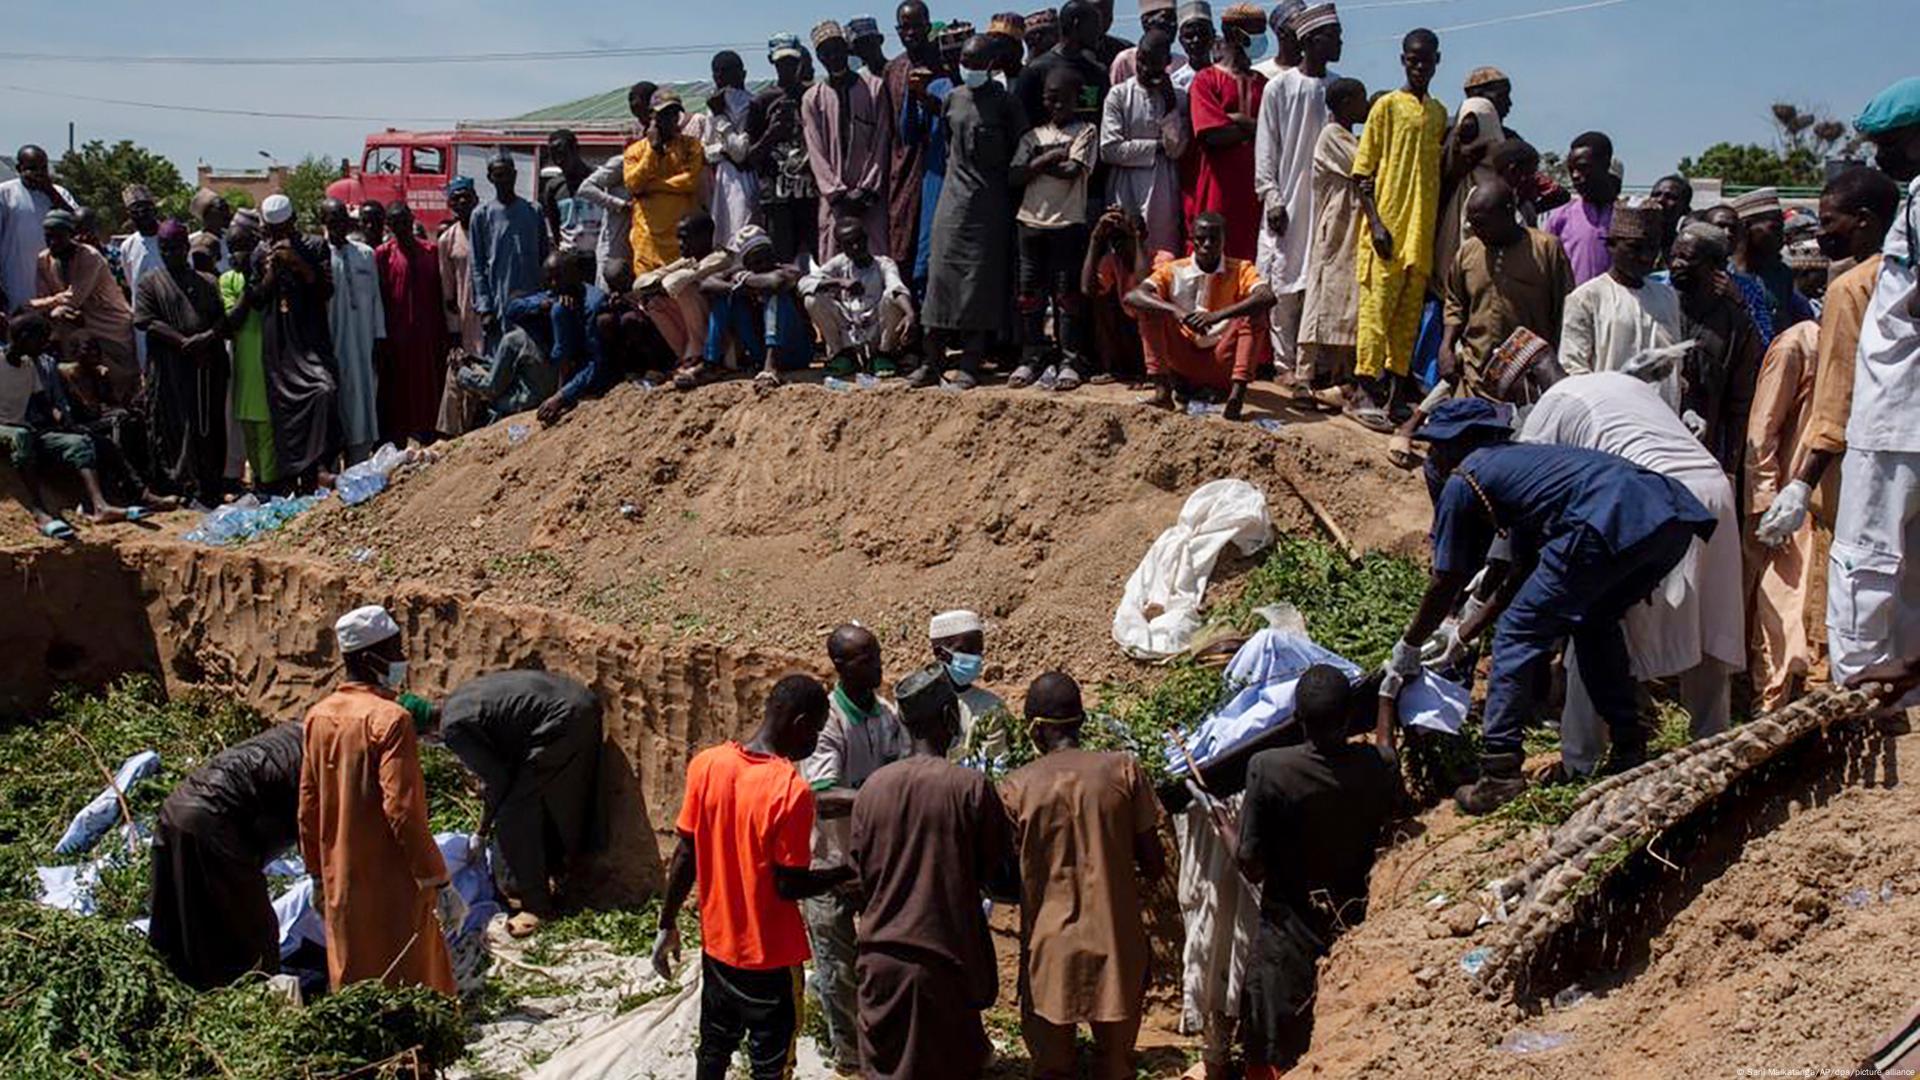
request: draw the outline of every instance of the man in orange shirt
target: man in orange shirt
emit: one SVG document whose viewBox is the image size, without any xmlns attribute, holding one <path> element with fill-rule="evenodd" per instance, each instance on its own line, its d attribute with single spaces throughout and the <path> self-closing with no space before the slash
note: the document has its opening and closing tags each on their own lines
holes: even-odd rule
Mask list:
<svg viewBox="0 0 1920 1080">
<path fill-rule="evenodd" d="M 1231 421 L 1240 418 L 1248 383 L 1271 351 L 1266 316 L 1277 300 L 1251 261 L 1224 255 L 1226 221 L 1218 212 L 1198 214 L 1192 226 L 1193 255 L 1162 264 L 1126 297 L 1126 305 L 1137 318 L 1143 341 L 1147 376 L 1158 384 L 1150 405 L 1173 408 L 1175 379 L 1197 387 L 1228 390 L 1224 416 Z"/>
<path fill-rule="evenodd" d="M 753 1080 L 782 1080 L 791 1074 L 802 999 L 802 966 L 811 956 L 798 902 L 851 882 L 855 873 L 846 865 L 810 870 L 814 794 L 794 764 L 811 756 L 827 717 L 827 691 L 812 677 L 795 674 L 781 679 L 767 698 L 762 726 L 747 743 L 730 741 L 697 754 L 689 766 L 685 796 L 676 826 L 680 840 L 671 862 L 653 959 L 656 972 L 669 979 L 681 949 L 676 917 L 698 879 L 702 954 L 702 1001 L 696 1075 L 700 1080 L 724 1080 L 739 1040 L 746 1037 Z"/>
<path fill-rule="evenodd" d="M 298 822 L 302 853 L 314 881 L 314 903 L 325 922 L 331 987 L 337 989 L 364 979 L 381 979 L 390 985 L 423 985 L 452 996 L 456 989 L 442 927 L 459 928 L 466 916 L 466 904 L 450 884 L 447 868 L 430 831 L 414 718 L 395 698 L 408 666 L 397 625 L 386 609 L 372 604 L 347 613 L 334 626 L 348 681 L 307 712 L 299 790 Z"/>
</svg>

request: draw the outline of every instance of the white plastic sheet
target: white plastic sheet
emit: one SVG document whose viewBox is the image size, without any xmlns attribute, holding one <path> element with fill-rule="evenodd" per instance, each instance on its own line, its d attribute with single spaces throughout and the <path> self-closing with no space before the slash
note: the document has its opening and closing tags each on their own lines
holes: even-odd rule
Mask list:
<svg viewBox="0 0 1920 1080">
<path fill-rule="evenodd" d="M 1183 506 L 1178 521 L 1156 540 L 1128 581 L 1113 623 L 1113 639 L 1133 658 L 1152 660 L 1163 659 L 1184 652 L 1198 628 L 1205 590 L 1218 557 L 1230 542 L 1247 555 L 1271 543 L 1273 531 L 1264 495 L 1250 483 L 1235 478 L 1211 481 L 1194 491 Z"/>
</svg>

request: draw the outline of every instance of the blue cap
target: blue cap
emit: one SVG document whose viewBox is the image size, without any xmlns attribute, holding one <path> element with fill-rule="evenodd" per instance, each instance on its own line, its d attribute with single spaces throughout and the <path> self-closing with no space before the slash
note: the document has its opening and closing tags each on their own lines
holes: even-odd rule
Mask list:
<svg viewBox="0 0 1920 1080">
<path fill-rule="evenodd" d="M 474 181 L 468 176 L 456 176 L 447 183 L 445 193 L 449 196 L 460 193 L 473 193 L 475 189 Z"/>
<path fill-rule="evenodd" d="M 778 61 L 784 57 L 799 58 L 805 55 L 798 35 L 791 33 L 776 33 L 770 37 L 768 47 L 769 62 Z"/>
<path fill-rule="evenodd" d="M 1477 429 L 1511 436 L 1512 432 L 1512 416 L 1505 407 L 1481 398 L 1455 398 L 1439 403 L 1412 437 L 1424 441 L 1442 443 L 1458 439 Z"/>
<path fill-rule="evenodd" d="M 1855 129 L 1864 136 L 1877 135 L 1920 123 L 1920 76 L 1913 76 L 1898 81 L 1873 98 L 1854 122 Z"/>
</svg>

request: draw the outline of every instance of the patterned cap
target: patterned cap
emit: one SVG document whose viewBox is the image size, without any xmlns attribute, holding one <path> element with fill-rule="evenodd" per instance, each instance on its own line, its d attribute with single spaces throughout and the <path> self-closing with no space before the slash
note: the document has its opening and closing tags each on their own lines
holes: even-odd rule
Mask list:
<svg viewBox="0 0 1920 1080">
<path fill-rule="evenodd" d="M 1339 27 L 1340 23 L 1335 3 L 1328 2 L 1315 4 L 1304 8 L 1294 14 L 1289 21 L 1289 28 L 1297 38 L 1302 39 L 1313 33 L 1329 27 Z"/>
<path fill-rule="evenodd" d="M 988 24 L 988 33 L 1020 40 L 1024 38 L 1026 27 L 1026 19 L 1018 13 L 1007 12 L 993 15 Z"/>
<path fill-rule="evenodd" d="M 1180 0 L 1178 7 L 1178 22 L 1181 26 L 1193 21 L 1205 21 L 1209 23 L 1213 21 L 1212 7 L 1208 0 Z"/>
<path fill-rule="evenodd" d="M 1609 238 L 1655 240 L 1661 237 L 1665 228 L 1663 211 L 1657 206 L 1649 205 L 1635 206 L 1623 202 L 1615 204 L 1608 232 Z"/>
<path fill-rule="evenodd" d="M 149 190 L 144 184 L 130 183 L 123 187 L 122 196 L 123 206 L 130 208 L 140 202 L 152 203 L 155 201 Z"/>
<path fill-rule="evenodd" d="M 944 53 L 959 53 L 969 39 L 976 35 L 972 22 L 964 20 L 955 20 L 946 23 L 935 34 L 936 46 Z"/>
<path fill-rule="evenodd" d="M 1139 12 L 1142 17 L 1162 11 L 1174 11 L 1176 7 L 1176 0 L 1139 0 Z"/>
<path fill-rule="evenodd" d="M 662 87 L 655 90 L 650 102 L 652 108 L 656 113 L 671 108 L 679 108 L 684 109 L 684 103 L 680 94 L 674 89 L 667 87 Z"/>
<path fill-rule="evenodd" d="M 1773 187 L 1762 187 L 1735 197 L 1728 201 L 1728 205 L 1744 220 L 1774 214 L 1784 213 L 1777 189 Z"/>
<path fill-rule="evenodd" d="M 736 256 L 742 258 L 750 252 L 763 247 L 771 248 L 773 243 L 770 236 L 763 227 L 750 224 L 740 228 L 735 234 L 730 246 Z"/>
<path fill-rule="evenodd" d="M 811 41 L 816 52 L 824 42 L 833 39 L 838 39 L 845 41 L 847 35 L 839 22 L 832 20 L 825 20 L 816 25 L 811 32 Z"/>
<path fill-rule="evenodd" d="M 1477 88 L 1503 82 L 1510 82 L 1508 76 L 1497 67 L 1489 66 L 1482 66 L 1474 69 L 1469 73 L 1463 85 L 1464 90 L 1471 91 Z"/>
<path fill-rule="evenodd" d="M 1267 15 L 1268 22 L 1275 32 L 1290 31 L 1290 22 L 1307 6 L 1305 0 L 1280 0 Z"/>
<path fill-rule="evenodd" d="M 1548 341 L 1525 326 L 1519 326 L 1511 333 L 1508 338 L 1493 350 L 1485 365 L 1487 382 L 1491 382 L 1495 396 L 1503 400 L 1511 400 L 1516 387 L 1532 368 L 1553 354 L 1552 346 Z"/>
<path fill-rule="evenodd" d="M 1054 9 L 1046 8 L 1025 15 L 1025 29 L 1029 32 L 1039 29 L 1054 28 L 1057 24 L 1057 14 Z"/>
<path fill-rule="evenodd" d="M 768 46 L 770 63 L 785 58 L 799 59 L 805 55 L 798 35 L 791 33 L 778 33 L 770 36 Z"/>
<path fill-rule="evenodd" d="M 870 37 L 883 37 L 877 19 L 872 16 L 864 15 L 851 18 L 846 25 L 847 36 L 852 40 L 858 40 Z"/>
<path fill-rule="evenodd" d="M 1257 25 L 1262 27 L 1266 26 L 1266 14 L 1258 5 L 1247 3 L 1236 3 L 1226 8 L 1221 15 L 1222 26 L 1231 23 L 1245 25 Z"/>
</svg>

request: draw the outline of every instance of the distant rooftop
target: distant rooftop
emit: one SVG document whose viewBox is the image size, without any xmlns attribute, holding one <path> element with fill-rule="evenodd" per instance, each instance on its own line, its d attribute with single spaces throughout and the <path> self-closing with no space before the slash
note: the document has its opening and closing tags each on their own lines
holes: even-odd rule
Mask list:
<svg viewBox="0 0 1920 1080">
<path fill-rule="evenodd" d="M 623 127 L 633 121 L 627 105 L 628 86 L 621 86 L 602 93 L 542 108 L 517 116 L 499 119 L 462 121 L 460 128 L 606 128 Z M 680 95 L 688 113 L 705 113 L 707 100 L 716 90 L 711 80 L 662 83 L 661 89 L 671 89 Z M 774 84 L 770 80 L 749 80 L 745 88 L 752 94 Z"/>
</svg>

